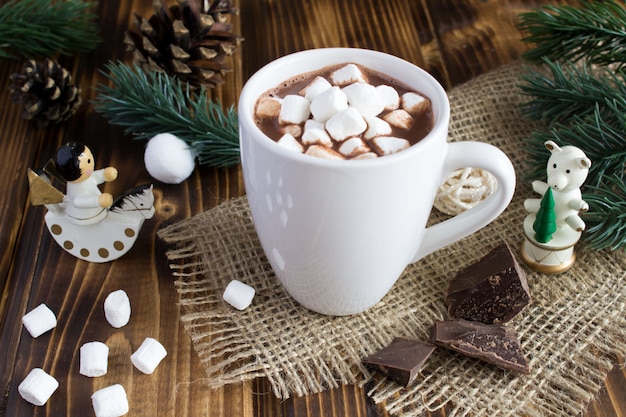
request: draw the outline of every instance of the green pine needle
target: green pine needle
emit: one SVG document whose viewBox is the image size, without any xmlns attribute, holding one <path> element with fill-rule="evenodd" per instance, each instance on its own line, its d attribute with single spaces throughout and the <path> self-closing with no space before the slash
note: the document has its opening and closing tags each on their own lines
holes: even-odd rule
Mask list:
<svg viewBox="0 0 626 417">
<path fill-rule="evenodd" d="M 576 61 L 583 59 L 591 63 L 602 65 L 609 65 L 615 63 L 621 66 L 626 62 L 626 10 L 623 5 L 614 0 L 601 1 L 582 1 L 580 8 L 564 5 L 552 6 L 548 5 L 520 15 L 519 28 L 528 34 L 523 40 L 537 45 L 523 55 L 530 62 L 540 63 L 546 57 L 553 61 Z"/>
<path fill-rule="evenodd" d="M 598 105 L 604 115 L 607 102 L 614 99 L 622 101 L 626 94 L 626 73 L 622 70 L 611 71 L 605 68 L 600 68 L 592 71 L 588 65 L 584 64 L 577 66 L 567 63 L 557 63 L 545 58 L 542 62 L 549 71 L 548 73 L 533 70 L 529 68 L 520 78 L 523 83 L 519 85 L 522 93 L 532 98 L 529 102 L 525 103 L 522 107 L 525 116 L 532 120 L 545 122 L 549 126 L 571 119 L 575 115 L 582 117 L 594 113 Z"/>
<path fill-rule="evenodd" d="M 586 240 L 590 247 L 597 249 L 611 248 L 611 250 L 626 249 L 626 241 L 623 236 L 626 231 L 626 185 L 623 180 L 616 176 L 605 178 L 605 183 L 603 187 L 588 187 L 587 192 L 583 194 L 583 199 L 589 204 L 590 208 L 588 212 L 582 216 L 587 225 L 586 234 L 589 237 Z"/>
<path fill-rule="evenodd" d="M 12 0 L 0 7 L 0 58 L 17 58 L 21 56 L 31 58 L 53 57 L 59 55 L 71 55 L 78 52 L 86 52 L 94 49 L 101 40 L 98 33 L 97 19 L 92 10 L 95 6 L 95 2 L 76 0 L 59 1 L 49 0 Z"/>
<path fill-rule="evenodd" d="M 138 139 L 147 140 L 160 133 L 170 133 L 185 141 L 197 155 L 199 164 L 221 167 L 233 166 L 239 162 L 238 116 L 232 105 L 225 113 L 220 103 L 210 100 L 205 87 L 193 93 L 188 85 L 184 86 L 175 79 L 164 73 L 158 72 L 144 72 L 137 66 L 109 62 L 106 67 L 109 73 L 102 72 L 114 86 L 99 84 L 96 88 L 98 94 L 93 103 L 95 110 L 105 116 L 111 124 L 125 127 L 125 133 L 134 135 Z"/>
</svg>

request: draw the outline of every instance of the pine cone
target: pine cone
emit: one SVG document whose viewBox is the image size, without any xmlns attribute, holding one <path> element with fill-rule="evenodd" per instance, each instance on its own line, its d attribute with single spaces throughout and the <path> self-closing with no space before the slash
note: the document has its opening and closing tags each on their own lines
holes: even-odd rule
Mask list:
<svg viewBox="0 0 626 417">
<path fill-rule="evenodd" d="M 40 129 L 51 124 L 55 124 L 69 119 L 76 111 L 81 104 L 80 89 L 73 83 L 71 74 L 56 61 L 48 59 L 40 63 L 33 59 L 29 59 L 24 65 L 22 73 L 15 73 L 11 75 L 9 89 L 12 94 L 12 102 L 23 104 L 24 108 L 21 117 L 27 120 L 35 121 Z"/>
<path fill-rule="evenodd" d="M 133 53 L 133 63 L 140 66 L 144 71 L 162 71 L 183 81 L 187 81 L 193 89 L 202 86 L 213 87 L 222 83 L 224 74 L 231 70 L 224 63 L 225 57 L 234 54 L 243 38 L 232 33 L 232 25 L 227 22 L 228 14 L 238 14 L 238 9 L 232 7 L 230 0 L 203 1 L 201 6 L 196 0 L 178 0 L 178 4 L 167 9 L 163 0 L 154 0 L 153 5 L 155 14 L 148 20 L 135 15 L 135 21 L 140 33 L 130 31 L 126 33 L 125 39 L 126 49 Z"/>
</svg>

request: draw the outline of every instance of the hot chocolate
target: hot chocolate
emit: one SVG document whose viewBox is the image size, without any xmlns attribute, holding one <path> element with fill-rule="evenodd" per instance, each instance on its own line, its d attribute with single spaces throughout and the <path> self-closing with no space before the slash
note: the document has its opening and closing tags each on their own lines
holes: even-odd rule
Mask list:
<svg viewBox="0 0 626 417">
<path fill-rule="evenodd" d="M 298 75 L 265 92 L 258 100 L 255 106 L 255 122 L 264 133 L 281 145 L 298 152 L 329 159 L 368 159 L 395 153 L 412 146 L 423 138 L 432 130 L 434 122 L 430 100 L 416 89 L 403 85 L 398 81 L 360 65 L 348 63 L 327 67 L 320 70 Z"/>
</svg>

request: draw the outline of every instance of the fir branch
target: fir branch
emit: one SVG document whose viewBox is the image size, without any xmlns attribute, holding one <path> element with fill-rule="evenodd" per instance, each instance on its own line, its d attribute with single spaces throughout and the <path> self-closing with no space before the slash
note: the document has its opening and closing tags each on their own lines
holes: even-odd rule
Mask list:
<svg viewBox="0 0 626 417">
<path fill-rule="evenodd" d="M 94 49 L 101 40 L 98 33 L 96 17 L 92 10 L 95 6 L 95 2 L 76 0 L 59 1 L 49 0 L 12 0 L 0 7 L 0 58 L 16 58 L 20 56 L 32 58 L 53 57 L 59 55 L 71 55 L 77 52 L 86 52 Z"/>
<path fill-rule="evenodd" d="M 584 117 L 573 116 L 569 124 L 557 124 L 550 130 L 538 130 L 533 132 L 527 142 L 527 151 L 532 167 L 528 174 L 530 179 L 538 179 L 545 176 L 545 163 L 547 159 L 544 143 L 548 140 L 552 140 L 562 145 L 570 145 L 578 147 L 591 159 L 592 163 L 586 182 L 589 186 L 601 187 L 607 177 L 616 176 L 621 182 L 625 179 L 626 155 L 626 143 L 624 137 L 626 130 L 626 99 L 622 96 L 621 99 L 607 100 L 606 107 L 607 111 L 603 115 L 598 105 L 592 115 Z"/>
<path fill-rule="evenodd" d="M 626 249 L 626 239 L 624 239 L 624 232 L 626 229 L 626 185 L 623 178 L 614 176 L 605 178 L 604 187 L 588 187 L 586 193 L 583 193 L 583 199 L 590 205 L 590 210 L 581 216 L 587 224 L 585 236 L 589 238 L 584 239 L 591 248 L 598 249 L 610 248 L 611 250 Z"/>
<path fill-rule="evenodd" d="M 614 0 L 601 1 L 603 2 L 582 1 L 579 8 L 566 5 L 552 6 L 548 5 L 520 15 L 519 29 L 529 34 L 522 39 L 526 42 L 536 44 L 534 48 L 525 53 L 524 57 L 531 62 L 540 63 L 543 58 L 547 57 L 553 61 L 576 61 L 583 59 L 591 63 L 605 66 L 615 63 L 621 66 L 626 62 L 626 28 L 623 24 L 626 20 L 626 10 L 623 5 Z"/>
<path fill-rule="evenodd" d="M 225 113 L 220 103 L 210 100 L 204 87 L 193 93 L 188 84 L 184 86 L 172 77 L 160 72 L 144 72 L 137 66 L 131 67 L 125 64 L 109 62 L 106 67 L 109 73 L 101 72 L 112 82 L 113 86 L 99 84 L 96 88 L 98 94 L 93 103 L 95 110 L 105 116 L 111 124 L 125 127 L 125 133 L 134 135 L 138 139 L 149 139 L 159 133 L 170 133 L 185 141 L 197 155 L 200 164 L 222 167 L 236 165 L 239 161 L 238 117 L 233 105 Z"/>
<path fill-rule="evenodd" d="M 545 122 L 548 127 L 558 122 L 564 122 L 570 119 L 575 115 L 582 117 L 594 113 L 599 106 L 602 114 L 606 113 L 607 100 L 623 100 L 626 95 L 626 73 L 622 70 L 611 71 L 605 68 L 600 68 L 593 71 L 585 63 L 578 66 L 568 63 L 560 64 L 546 59 L 542 61 L 548 72 L 528 68 L 526 73 L 520 76 L 522 83 L 519 87 L 523 94 L 533 98 L 521 106 L 525 116 L 532 120 Z"/>
</svg>

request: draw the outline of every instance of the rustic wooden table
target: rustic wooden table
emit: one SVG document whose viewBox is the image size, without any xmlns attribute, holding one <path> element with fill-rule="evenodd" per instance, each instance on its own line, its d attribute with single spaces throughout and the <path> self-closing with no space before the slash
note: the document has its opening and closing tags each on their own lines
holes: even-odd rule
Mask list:
<svg viewBox="0 0 626 417">
<path fill-rule="evenodd" d="M 11 103 L 7 87 L 10 74 L 20 70 L 22 61 L 0 60 L 0 183 L 4 188 L 0 206 L 0 322 L 0 416 L 94 416 L 90 396 L 96 389 L 121 382 L 128 391 L 132 416 L 370 416 L 387 414 L 368 400 L 361 387 L 347 386 L 317 395 L 280 402 L 272 395 L 267 381 L 261 379 L 212 391 L 203 384 L 204 374 L 189 337 L 179 322 L 180 313 L 172 275 L 165 256 L 167 248 L 155 235 L 160 228 L 214 207 L 227 199 L 244 194 L 240 170 L 200 167 L 181 186 L 155 183 L 156 215 L 145 223 L 135 247 L 121 259 L 107 264 L 92 264 L 73 258 L 55 244 L 44 225 L 44 207 L 30 205 L 26 173 L 28 167 L 41 167 L 60 145 L 69 140 L 82 141 L 93 149 L 98 166 L 117 166 L 121 176 L 104 188 L 115 195 L 132 186 L 151 181 L 143 162 L 143 142 L 133 141 L 118 128 L 110 126 L 88 103 L 96 96 L 91 87 L 106 80 L 98 71 L 110 60 L 124 60 L 123 32 L 132 26 L 133 12 L 146 17 L 152 13 L 150 0 L 102 0 L 96 10 L 103 42 L 94 52 L 62 60 L 82 89 L 84 104 L 78 114 L 65 124 L 41 130 L 19 118 L 20 108 Z M 422 66 L 450 88 L 517 58 L 525 47 L 515 26 L 517 14 L 546 1 L 516 0 L 387 0 L 328 0 L 306 1 L 282 0 L 239 0 L 240 16 L 231 20 L 245 41 L 235 58 L 227 82 L 213 93 L 225 103 L 234 103 L 244 81 L 263 64 L 287 53 L 308 48 L 344 46 L 371 48 L 394 54 Z M 130 355 L 147 335 L 162 341 L 169 355 L 150 378 L 138 373 L 128 361 L 113 360 L 105 377 L 88 379 L 78 374 L 78 348 L 87 341 L 102 340 L 117 352 Z M 626 371 L 616 368 L 607 378 L 599 395 L 584 412 L 585 416 L 626 416 Z M 18 395 L 17 386 L 32 367 L 42 367 L 55 376 L 61 386 L 44 407 L 33 407 Z M 129 326 L 116 331 L 104 321 L 102 306 L 107 293 L 124 287 L 132 302 L 133 315 Z M 58 327 L 35 340 L 23 329 L 20 317 L 43 301 L 57 313 Z M 432 416 L 444 416 L 446 411 L 432 412 Z"/>
</svg>

